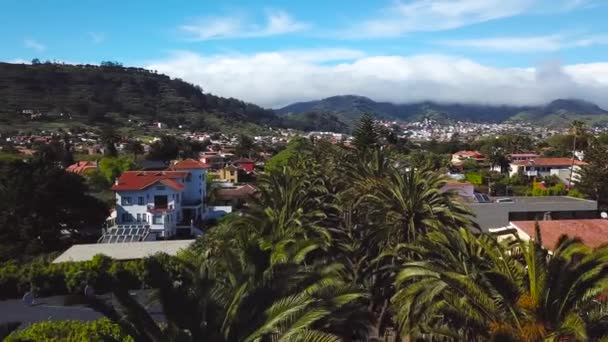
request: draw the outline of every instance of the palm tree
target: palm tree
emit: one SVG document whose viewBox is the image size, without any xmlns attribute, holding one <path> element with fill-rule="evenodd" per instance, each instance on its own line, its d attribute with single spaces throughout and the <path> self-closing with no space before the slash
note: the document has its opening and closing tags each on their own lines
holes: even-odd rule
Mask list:
<svg viewBox="0 0 608 342">
<path fill-rule="evenodd" d="M 488 235 L 475 236 L 465 229 L 436 231 L 414 244 L 399 246 L 416 255 L 422 260 L 405 262 L 397 277 L 396 285 L 398 289 L 393 301 L 402 333 L 417 336 L 432 336 L 474 341 L 498 340 L 509 341 L 531 341 L 558 340 L 585 341 L 600 338 L 604 331 L 597 337 L 590 328 L 602 323 L 588 318 L 588 313 L 599 306 L 593 301 L 608 290 L 608 269 L 604 266 L 608 260 L 608 246 L 593 250 L 583 245 L 580 240 L 562 237 L 551 256 L 537 241 L 518 241 L 507 248 Z"/>
<path fill-rule="evenodd" d="M 425 168 L 419 169 L 412 168 L 404 173 L 394 169 L 381 185 L 377 192 L 372 196 L 375 206 L 375 214 L 383 219 L 385 234 L 382 238 L 392 246 L 399 243 L 412 242 L 421 234 L 426 234 L 432 229 L 436 229 L 440 227 L 449 228 L 471 227 L 475 224 L 470 220 L 473 214 L 470 209 L 451 192 L 442 192 L 441 189 L 447 181 L 445 177 Z"/>
</svg>

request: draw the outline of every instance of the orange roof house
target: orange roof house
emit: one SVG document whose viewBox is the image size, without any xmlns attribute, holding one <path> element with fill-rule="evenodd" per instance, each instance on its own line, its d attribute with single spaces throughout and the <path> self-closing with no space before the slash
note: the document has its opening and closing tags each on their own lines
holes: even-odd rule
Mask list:
<svg viewBox="0 0 608 342">
<path fill-rule="evenodd" d="M 183 182 L 189 173 L 186 171 L 126 171 L 115 182 L 111 189 L 115 191 L 133 191 L 145 189 L 159 182 L 172 188 L 177 191 L 181 191 L 184 187 Z"/>
<path fill-rule="evenodd" d="M 92 161 L 80 161 L 68 166 L 66 169 L 67 172 L 70 172 L 82 175 L 83 174 L 90 171 L 97 169 L 97 163 Z"/>
<path fill-rule="evenodd" d="M 538 221 L 543 245 L 547 250 L 554 250 L 560 237 L 563 235 L 580 238 L 585 245 L 594 248 L 604 244 L 608 243 L 608 220 L 604 219 L 577 219 L 575 220 L 552 220 Z M 536 235 L 535 228 L 536 221 L 516 221 L 510 223 L 517 231 L 520 238 L 525 239 L 535 239 Z"/>
</svg>

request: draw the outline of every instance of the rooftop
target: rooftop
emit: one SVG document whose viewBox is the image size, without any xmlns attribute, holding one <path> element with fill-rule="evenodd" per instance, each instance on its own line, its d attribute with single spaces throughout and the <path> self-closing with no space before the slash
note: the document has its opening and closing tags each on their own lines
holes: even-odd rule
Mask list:
<svg viewBox="0 0 608 342">
<path fill-rule="evenodd" d="M 500 203 L 493 202 L 487 203 L 468 203 L 475 214 L 474 221 L 478 223 L 483 230 L 486 231 L 491 228 L 500 228 L 508 226 L 510 221 L 515 217 L 526 217 L 518 220 L 524 220 L 528 219 L 533 220 L 538 217 L 541 220 L 545 213 L 553 213 L 553 219 L 566 216 L 573 218 L 588 218 L 597 216 L 597 201 L 588 200 L 565 196 L 528 196 L 526 197 L 505 197 L 513 200 L 512 202 Z"/>
<path fill-rule="evenodd" d="M 543 246 L 549 250 L 554 250 L 560 237 L 563 235 L 580 238 L 585 245 L 594 248 L 604 244 L 608 243 L 608 220 L 604 219 L 583 219 L 579 220 L 560 220 L 538 221 L 542 239 Z M 535 229 L 536 221 L 516 221 L 511 223 L 520 230 L 524 232 L 529 238 L 534 239 L 536 234 Z"/>
<path fill-rule="evenodd" d="M 176 180 L 185 178 L 189 173 L 186 171 L 126 171 L 118 178 L 116 183 L 110 188 L 115 191 L 127 191 L 142 190 L 159 182 L 164 184 L 178 191 L 183 189 L 184 185 L 176 181 Z"/>
<path fill-rule="evenodd" d="M 531 160 L 525 161 L 517 161 L 512 163 L 513 165 L 524 166 L 569 166 L 573 164 L 579 166 L 587 165 L 587 163 L 576 159 L 568 158 L 536 158 Z"/>
<path fill-rule="evenodd" d="M 171 166 L 171 169 L 177 170 L 192 169 L 207 169 L 210 167 L 209 165 L 194 159 L 186 159 L 177 162 Z"/>
<path fill-rule="evenodd" d="M 195 240 L 169 240 L 165 241 L 130 242 L 115 244 L 108 243 L 94 244 L 86 244 L 74 245 L 67 250 L 54 260 L 53 263 L 86 261 L 91 260 L 96 254 L 102 254 L 116 260 L 129 260 L 140 259 L 151 256 L 158 253 L 165 253 L 171 255 L 176 255 L 180 250 L 188 248 Z"/>
</svg>

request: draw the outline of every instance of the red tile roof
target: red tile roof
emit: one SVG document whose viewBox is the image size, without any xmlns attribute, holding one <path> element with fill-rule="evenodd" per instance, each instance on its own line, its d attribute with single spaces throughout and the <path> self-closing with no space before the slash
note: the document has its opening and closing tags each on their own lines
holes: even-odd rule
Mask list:
<svg viewBox="0 0 608 342">
<path fill-rule="evenodd" d="M 218 189 L 216 194 L 218 199 L 222 200 L 237 199 L 244 199 L 254 194 L 257 190 L 256 188 L 248 184 L 233 188 L 224 188 Z"/>
<path fill-rule="evenodd" d="M 608 220 L 604 219 L 578 219 L 574 220 L 558 220 L 538 221 L 540 228 L 543 246 L 549 250 L 555 249 L 559 238 L 564 234 L 573 237 L 578 237 L 588 246 L 593 248 L 608 243 Z M 535 221 L 516 221 L 511 223 L 523 231 L 533 239 L 535 238 Z"/>
<path fill-rule="evenodd" d="M 527 161 L 517 161 L 512 163 L 513 165 L 524 166 L 568 166 L 572 165 L 573 158 L 537 158 Z M 580 166 L 587 165 L 587 163 L 576 159 L 574 159 L 574 165 Z"/>
<path fill-rule="evenodd" d="M 179 191 L 183 190 L 184 185 L 177 180 L 185 178 L 190 173 L 186 171 L 126 171 L 118 178 L 117 183 L 114 184 L 111 189 L 115 191 L 127 191 L 142 190 L 159 182 L 168 186 L 175 190 Z"/>
<path fill-rule="evenodd" d="M 82 174 L 88 170 L 95 169 L 97 168 L 97 164 L 96 162 L 88 161 L 80 161 L 68 166 L 66 169 L 66 171 L 78 174 Z"/>
<path fill-rule="evenodd" d="M 171 166 L 171 169 L 177 170 L 184 169 L 206 169 L 210 167 L 209 165 L 197 160 L 191 159 L 186 159 L 176 163 Z"/>
<path fill-rule="evenodd" d="M 528 157 L 532 158 L 539 157 L 539 155 L 535 153 L 515 153 L 511 154 L 508 154 L 508 157 Z"/>
<path fill-rule="evenodd" d="M 243 158 L 236 160 L 235 163 L 255 163 L 255 161 L 247 158 Z"/>
<path fill-rule="evenodd" d="M 483 157 L 483 156 L 480 152 L 476 151 L 460 151 L 453 154 L 458 155 L 467 156 L 476 157 Z"/>
</svg>

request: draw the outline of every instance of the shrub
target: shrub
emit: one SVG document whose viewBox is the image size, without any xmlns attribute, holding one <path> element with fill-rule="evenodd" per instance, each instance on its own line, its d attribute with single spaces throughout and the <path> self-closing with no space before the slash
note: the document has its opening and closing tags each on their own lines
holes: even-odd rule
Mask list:
<svg viewBox="0 0 608 342">
<path fill-rule="evenodd" d="M 103 255 L 95 256 L 91 261 L 81 262 L 70 262 L 55 264 L 51 263 L 51 258 L 41 257 L 27 263 L 19 264 L 13 261 L 0 263 L 0 299 L 13 298 L 19 298 L 26 292 L 31 290 L 38 296 L 44 296 L 74 294 L 82 294 L 86 285 L 90 285 L 94 288 L 96 293 L 106 293 L 111 291 L 111 280 L 116 279 L 130 289 L 136 289 L 150 287 L 152 283 L 158 283 L 158 279 L 153 279 L 151 269 L 161 267 L 175 279 L 179 279 L 180 268 L 175 258 L 163 254 L 149 258 L 132 261 L 115 261 Z"/>
<path fill-rule="evenodd" d="M 35 323 L 22 330 L 14 332 L 4 340 L 9 342 L 24 341 L 45 341 L 52 342 L 57 341 L 78 342 L 85 341 L 100 342 L 109 340 L 116 341 L 133 342 L 133 339 L 122 331 L 119 326 L 104 318 L 99 320 L 86 322 L 78 321 L 47 321 Z"/>
</svg>

